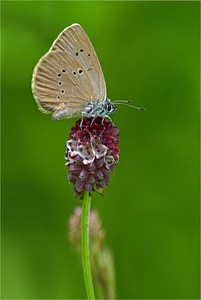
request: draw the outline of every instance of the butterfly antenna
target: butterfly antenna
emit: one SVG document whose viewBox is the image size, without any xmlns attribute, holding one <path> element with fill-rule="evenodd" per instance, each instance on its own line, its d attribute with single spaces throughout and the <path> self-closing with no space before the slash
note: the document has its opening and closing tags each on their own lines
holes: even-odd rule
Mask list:
<svg viewBox="0 0 201 300">
<path fill-rule="evenodd" d="M 145 111 L 145 108 L 138 107 L 128 103 L 131 103 L 131 100 L 116 100 L 112 102 L 113 104 L 118 105 L 120 104 L 123 105 L 134 108 L 141 111 Z"/>
</svg>

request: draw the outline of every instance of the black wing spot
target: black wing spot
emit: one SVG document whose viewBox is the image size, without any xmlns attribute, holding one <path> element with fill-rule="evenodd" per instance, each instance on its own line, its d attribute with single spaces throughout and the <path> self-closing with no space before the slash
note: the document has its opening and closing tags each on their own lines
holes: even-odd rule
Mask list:
<svg viewBox="0 0 201 300">
<path fill-rule="evenodd" d="M 60 99 L 60 96 L 59 96 L 56 98 Z"/>
<path fill-rule="evenodd" d="M 85 50 L 81 49 L 80 48 L 80 52 L 83 52 Z"/>
<path fill-rule="evenodd" d="M 66 92 L 62 89 L 61 92 L 62 93 Z"/>
<path fill-rule="evenodd" d="M 79 74 L 82 74 L 84 72 L 80 69 L 78 70 Z"/>
<path fill-rule="evenodd" d="M 64 69 L 62 69 L 62 72 L 65 73 L 67 71 Z"/>
<path fill-rule="evenodd" d="M 77 72 L 73 71 L 73 75 L 76 75 L 76 73 Z"/>
<path fill-rule="evenodd" d="M 87 55 L 90 56 L 90 53 Z"/>
<path fill-rule="evenodd" d="M 61 77 L 61 74 L 60 73 L 56 74 L 59 76 L 57 77 Z"/>
<path fill-rule="evenodd" d="M 61 82 L 57 83 L 60 85 L 63 83 Z"/>
<path fill-rule="evenodd" d="M 77 57 L 79 54 L 78 52 L 75 53 Z"/>
</svg>

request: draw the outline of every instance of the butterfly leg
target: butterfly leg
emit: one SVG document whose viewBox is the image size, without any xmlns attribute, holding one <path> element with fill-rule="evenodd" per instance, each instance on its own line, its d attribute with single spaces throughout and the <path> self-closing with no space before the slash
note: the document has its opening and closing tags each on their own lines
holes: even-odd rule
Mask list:
<svg viewBox="0 0 201 300">
<path fill-rule="evenodd" d="M 107 117 L 114 125 L 113 121 L 109 115 L 105 115 L 106 119 Z"/>
<path fill-rule="evenodd" d="M 113 125 L 114 127 L 115 125 L 113 121 L 109 115 L 105 115 L 105 118 L 108 118 L 111 122 Z M 104 120 L 103 118 L 103 120 L 102 123 Z"/>
<path fill-rule="evenodd" d="M 92 119 L 91 124 L 90 122 L 90 127 L 92 125 L 94 121 L 97 116 L 94 116 Z"/>
<path fill-rule="evenodd" d="M 106 117 L 102 117 L 101 125 L 102 123 L 102 126 L 105 118 Z"/>
<path fill-rule="evenodd" d="M 80 124 L 80 128 L 82 131 L 82 126 L 85 113 L 83 112 L 82 111 L 82 116 Z"/>
</svg>

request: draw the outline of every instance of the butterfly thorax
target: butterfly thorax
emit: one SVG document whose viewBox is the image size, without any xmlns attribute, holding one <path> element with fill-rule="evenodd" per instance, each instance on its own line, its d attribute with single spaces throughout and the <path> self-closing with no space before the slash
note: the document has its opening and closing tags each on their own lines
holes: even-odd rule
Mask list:
<svg viewBox="0 0 201 300">
<path fill-rule="evenodd" d="M 108 116 L 108 115 L 112 113 L 116 110 L 116 106 L 107 98 L 103 103 L 98 102 L 91 102 L 87 105 L 82 113 L 83 117 L 87 117 L 88 118 L 92 117 L 94 118 L 99 117 L 103 117 L 103 118 Z"/>
</svg>

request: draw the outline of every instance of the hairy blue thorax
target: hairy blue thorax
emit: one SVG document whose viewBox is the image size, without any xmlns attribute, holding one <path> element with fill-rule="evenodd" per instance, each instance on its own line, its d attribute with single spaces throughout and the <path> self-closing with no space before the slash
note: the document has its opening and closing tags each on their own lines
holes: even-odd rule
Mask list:
<svg viewBox="0 0 201 300">
<path fill-rule="evenodd" d="M 96 102 L 90 103 L 86 106 L 84 111 L 82 112 L 82 116 L 85 117 L 89 118 L 92 117 L 94 118 L 99 117 L 108 117 L 108 115 L 114 112 L 117 108 L 111 101 L 111 100 L 107 98 L 104 103 Z"/>
</svg>

